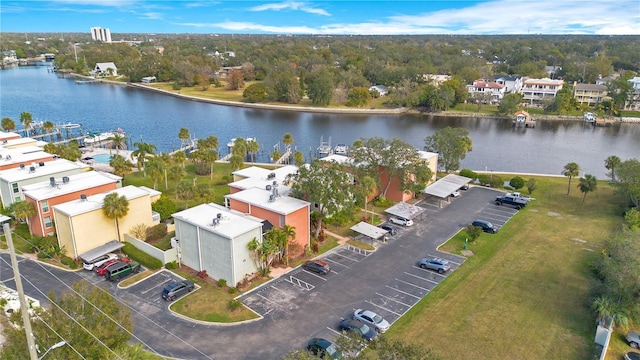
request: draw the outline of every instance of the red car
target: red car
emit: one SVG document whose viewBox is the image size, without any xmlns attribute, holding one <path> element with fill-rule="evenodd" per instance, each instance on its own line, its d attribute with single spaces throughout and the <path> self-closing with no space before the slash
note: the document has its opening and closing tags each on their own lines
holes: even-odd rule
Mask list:
<svg viewBox="0 0 640 360">
<path fill-rule="evenodd" d="M 110 260 L 104 263 L 99 266 L 94 268 L 94 270 L 97 275 L 104 276 L 108 267 L 113 264 L 120 261 L 127 262 L 131 261 L 129 260 L 131 259 L 124 257 L 126 258 L 116 259 Z"/>
</svg>

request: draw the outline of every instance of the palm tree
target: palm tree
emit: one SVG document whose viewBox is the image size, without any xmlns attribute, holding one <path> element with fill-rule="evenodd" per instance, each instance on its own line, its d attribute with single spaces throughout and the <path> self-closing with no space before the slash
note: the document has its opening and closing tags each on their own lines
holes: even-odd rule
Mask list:
<svg viewBox="0 0 640 360">
<path fill-rule="evenodd" d="M 138 148 L 131 153 L 131 159 L 136 158 L 137 162 L 137 169 L 139 170 L 143 169 L 145 161 L 149 155 L 153 155 L 157 149 L 155 145 L 147 143 L 141 142 L 134 142 L 134 146 Z M 143 176 L 146 177 L 146 169 Z"/>
<path fill-rule="evenodd" d="M 165 168 L 162 162 L 158 156 L 150 156 L 145 164 L 145 169 L 149 174 L 153 181 L 153 189 L 157 191 L 158 182 L 162 180 Z"/>
<path fill-rule="evenodd" d="M 20 121 L 23 125 L 25 128 L 25 135 L 29 137 L 29 130 L 31 129 L 31 125 L 33 118 L 32 119 L 32 114 L 28 112 L 22 112 L 20 115 Z"/>
<path fill-rule="evenodd" d="M 157 156 L 157 157 L 163 166 L 164 177 L 165 185 L 165 190 L 169 189 L 168 188 L 168 177 L 167 172 L 171 165 L 172 165 L 173 157 L 168 153 L 162 153 Z"/>
<path fill-rule="evenodd" d="M 180 140 L 180 148 L 182 148 L 186 144 L 190 137 L 190 134 L 188 129 L 186 128 L 180 128 L 178 136 Z"/>
<path fill-rule="evenodd" d="M 571 181 L 572 177 L 577 176 L 579 175 L 579 171 L 580 169 L 578 164 L 574 162 L 573 162 L 566 164 L 562 173 L 563 175 L 568 177 L 569 178 L 567 195 L 571 194 L 570 193 L 570 189 Z"/>
<path fill-rule="evenodd" d="M 173 162 L 178 165 L 182 166 L 184 169 L 186 161 L 187 158 L 185 152 L 179 151 L 178 152 L 174 153 L 172 157 L 173 157 Z"/>
<path fill-rule="evenodd" d="M 295 240 L 296 234 L 295 227 L 285 224 L 283 228 L 283 231 L 286 238 L 287 239 L 285 253 L 285 264 L 288 265 L 289 263 L 289 245 Z"/>
<path fill-rule="evenodd" d="M 34 204 L 28 201 L 22 200 L 11 205 L 11 209 L 16 219 L 21 222 L 27 222 L 28 219 L 33 216 L 37 214 Z M 29 232 L 31 236 L 31 229 L 29 226 Z"/>
<path fill-rule="evenodd" d="M 8 117 L 4 117 L 6 118 L 2 118 L 1 123 L 2 128 L 6 131 L 10 131 L 15 130 L 15 121 Z"/>
<path fill-rule="evenodd" d="M 55 129 L 55 125 L 50 121 L 45 121 L 42 126 L 42 129 L 48 133 L 49 135 L 49 140 L 52 141 L 52 138 L 51 131 Z"/>
<path fill-rule="evenodd" d="M 305 160 L 305 156 L 304 156 L 303 152 L 298 150 L 293 155 L 294 161 L 297 166 L 301 166 L 304 164 Z"/>
<path fill-rule="evenodd" d="M 584 177 L 579 179 L 579 182 L 578 187 L 583 194 L 584 194 L 583 198 L 583 202 L 584 202 L 587 194 L 589 192 L 595 191 L 597 188 L 597 180 L 595 176 L 588 174 L 587 173 Z"/>
<path fill-rule="evenodd" d="M 376 182 L 375 181 L 372 177 L 368 176 L 364 176 L 361 180 L 360 182 L 360 186 L 362 193 L 364 196 L 364 205 L 365 215 L 366 217 L 367 209 L 368 197 L 376 190 L 377 186 Z M 372 211 L 371 218 L 371 224 L 373 221 L 373 213 Z"/>
<path fill-rule="evenodd" d="M 615 169 L 621 164 L 621 160 L 618 156 L 612 155 L 605 159 L 605 165 L 606 169 L 610 170 L 610 175 L 613 183 L 616 181 L 615 176 Z"/>
<path fill-rule="evenodd" d="M 186 179 L 177 184 L 176 191 L 176 199 L 181 198 L 179 199 L 185 200 L 186 208 L 188 208 L 188 204 L 189 200 L 193 198 L 195 193 L 195 187 L 193 182 L 187 179 Z"/>
<path fill-rule="evenodd" d="M 253 139 L 247 141 L 246 147 L 248 152 L 250 153 L 251 157 L 252 164 L 253 164 L 255 155 L 259 150 L 259 143 Z"/>
<path fill-rule="evenodd" d="M 59 146 L 53 143 L 47 143 L 43 148 L 44 151 L 50 154 L 53 154 L 60 155 L 58 154 L 59 150 Z"/>
<path fill-rule="evenodd" d="M 116 149 L 116 154 L 119 154 L 119 150 L 124 149 L 126 149 L 127 145 L 127 140 L 126 135 L 120 133 L 114 132 L 110 138 L 109 136 L 110 146 L 109 144 L 110 149 Z"/>
<path fill-rule="evenodd" d="M 115 220 L 116 230 L 119 243 L 121 240 L 119 225 L 119 219 L 127 215 L 129 208 L 129 203 L 124 195 L 120 196 L 115 192 L 109 194 L 105 196 L 102 207 L 103 213 L 106 217 L 110 219 Z"/>
<path fill-rule="evenodd" d="M 129 160 L 124 157 L 120 155 L 113 155 L 110 161 L 109 165 L 114 168 L 114 174 L 122 177 L 122 181 L 124 184 L 124 179 L 126 175 L 130 174 L 134 165 Z"/>
<path fill-rule="evenodd" d="M 285 133 L 282 140 L 285 145 L 285 153 L 287 150 L 291 150 L 291 146 L 294 142 L 294 139 L 291 133 Z M 287 157 L 287 162 L 288 164 L 289 160 Z"/>
</svg>

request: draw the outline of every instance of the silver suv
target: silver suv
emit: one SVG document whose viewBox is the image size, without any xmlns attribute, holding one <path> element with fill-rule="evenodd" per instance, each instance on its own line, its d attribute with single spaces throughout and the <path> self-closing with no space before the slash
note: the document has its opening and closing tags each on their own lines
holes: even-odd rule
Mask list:
<svg viewBox="0 0 640 360">
<path fill-rule="evenodd" d="M 450 270 L 450 266 L 449 261 L 441 258 L 433 257 L 435 258 L 428 258 L 422 259 L 418 265 L 423 269 L 427 269 L 436 271 L 441 274 Z"/>
<path fill-rule="evenodd" d="M 631 331 L 632 332 L 627 333 L 625 337 L 631 347 L 636 349 L 640 348 L 640 333 Z"/>
</svg>

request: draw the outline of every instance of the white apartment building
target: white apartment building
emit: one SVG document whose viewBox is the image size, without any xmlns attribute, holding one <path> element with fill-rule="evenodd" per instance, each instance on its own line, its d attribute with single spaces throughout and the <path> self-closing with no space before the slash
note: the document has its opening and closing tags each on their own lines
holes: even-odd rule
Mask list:
<svg viewBox="0 0 640 360">
<path fill-rule="evenodd" d="M 92 40 L 97 41 L 108 42 L 108 43 L 112 42 L 111 37 L 110 29 L 106 28 L 97 27 L 93 27 L 92 26 L 91 31 Z"/>
<path fill-rule="evenodd" d="M 526 80 L 525 79 L 521 92 L 523 95 L 523 101 L 529 102 L 531 104 L 540 102 L 549 99 L 555 98 L 557 92 L 563 88 L 564 82 L 563 80 L 554 80 L 547 78 L 537 79 L 531 78 Z"/>
</svg>

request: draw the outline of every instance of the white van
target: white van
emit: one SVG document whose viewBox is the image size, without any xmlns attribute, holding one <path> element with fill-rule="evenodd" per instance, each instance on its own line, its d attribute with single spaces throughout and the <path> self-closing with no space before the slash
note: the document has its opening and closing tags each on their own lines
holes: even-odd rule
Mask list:
<svg viewBox="0 0 640 360">
<path fill-rule="evenodd" d="M 118 259 L 118 255 L 112 253 L 108 253 L 100 256 L 89 261 L 85 260 L 83 262 L 83 266 L 85 270 L 91 271 L 96 267 L 100 266 L 101 265 L 105 262 L 109 260 L 116 260 Z"/>
</svg>

